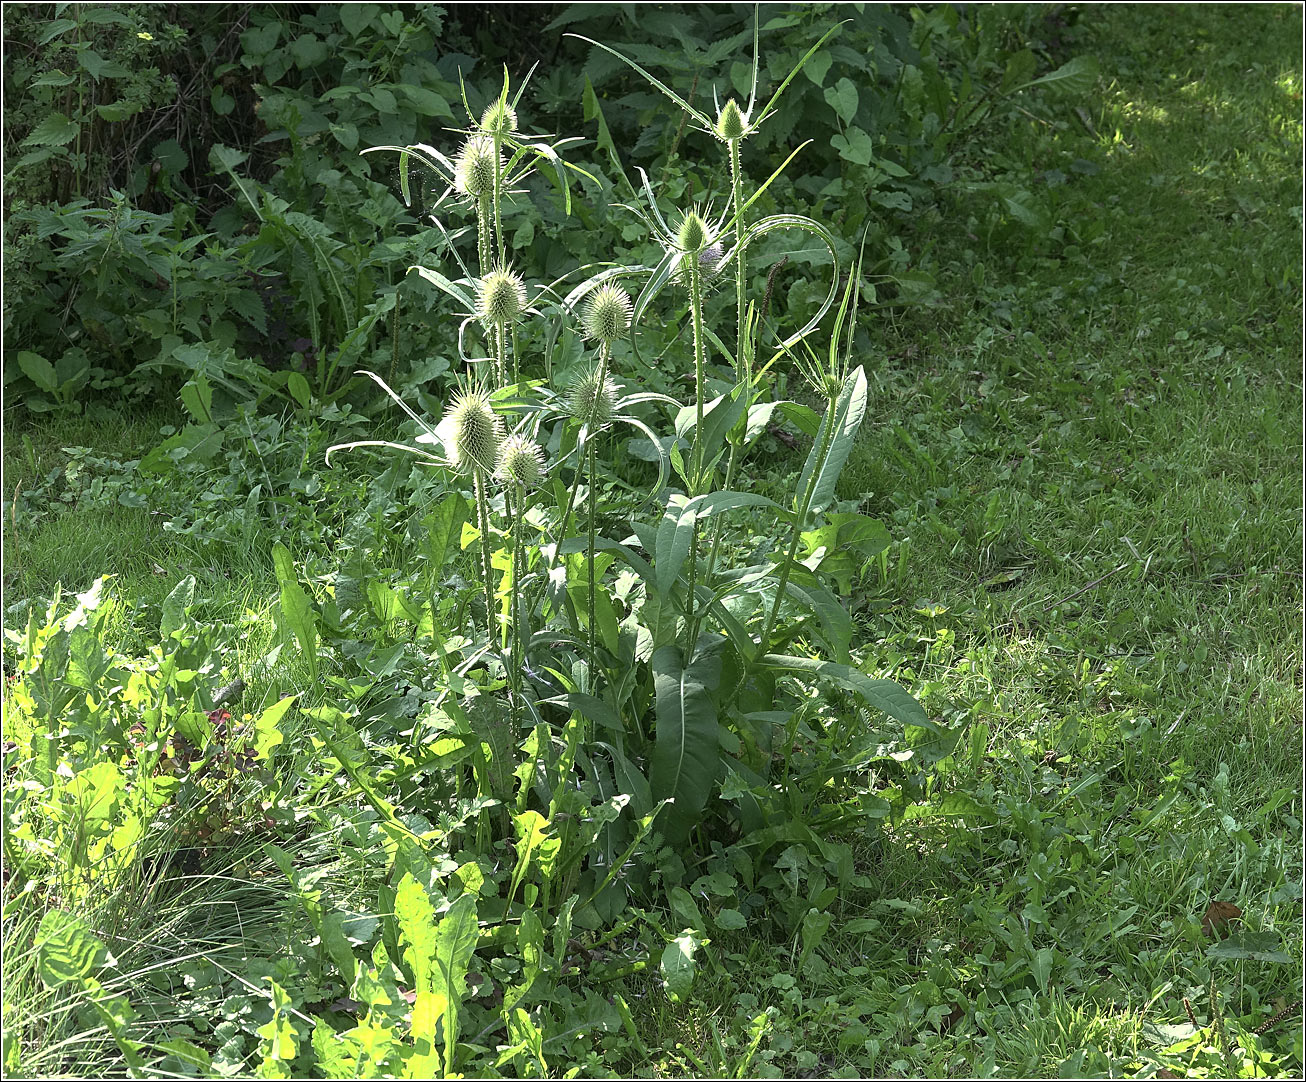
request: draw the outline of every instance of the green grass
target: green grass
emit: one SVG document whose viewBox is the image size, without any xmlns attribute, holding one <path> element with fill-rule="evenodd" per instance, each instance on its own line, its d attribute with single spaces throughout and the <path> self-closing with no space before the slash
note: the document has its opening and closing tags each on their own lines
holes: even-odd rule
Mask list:
<svg viewBox="0 0 1306 1082">
<path fill-rule="evenodd" d="M 1242 928 L 1271 933 L 1294 959 L 1302 953 L 1302 637 L 1300 199 L 1301 126 L 1300 9 L 1286 6 L 1158 8 L 1129 5 L 1084 8 L 1071 47 L 1098 57 L 1104 77 L 1091 98 L 991 122 L 972 163 L 1025 188 L 1042 224 L 1017 222 L 963 173 L 941 206 L 920 219 L 912 245 L 939 258 L 933 303 L 868 321 L 872 407 L 839 494 L 888 526 L 895 542 L 853 591 L 865 668 L 913 687 L 934 715 L 967 727 L 923 813 L 855 840 L 857 886 L 834 904 L 836 918 L 816 949 L 757 929 L 716 934 L 690 1003 L 669 1003 L 656 969 L 598 988 L 623 994 L 636 1023 L 553 1058 L 554 1069 L 621 1075 L 733 1074 L 935 1076 L 1180 1072 L 1224 1074 L 1222 1053 L 1162 1053 L 1186 1033 L 1186 998 L 1204 1028 L 1218 1011 L 1253 1029 L 1303 995 L 1296 963 L 1211 958 L 1200 920 L 1214 899 L 1238 904 Z M 209 617 L 236 625 L 231 671 L 249 672 L 274 643 L 264 619 L 275 593 L 266 537 L 223 549 L 166 533 L 147 510 L 110 504 L 5 523 L 6 605 L 113 572 L 126 609 L 123 640 L 147 643 L 164 596 L 192 573 Z M 188 1010 L 262 1010 L 218 970 L 260 977 L 301 961 L 284 950 L 296 914 L 278 874 L 254 846 L 235 845 L 147 910 L 158 886 L 144 880 L 96 917 L 148 1017 L 162 1018 L 187 995 Z M 107 1071 L 118 1070 L 108 1038 L 78 1031 L 74 1011 L 34 979 L 30 920 L 6 928 L 6 984 L 15 986 L 28 1066 L 68 1070 L 69 1051 Z M 33 487 L 77 445 L 128 460 L 150 448 L 164 419 L 151 415 L 93 426 L 76 418 L 5 435 L 5 479 Z M 360 913 L 375 904 L 353 881 L 342 833 L 305 842 Z M 1297 1016 L 1259 1038 L 1268 1072 L 1289 1076 L 1303 1069 Z M 414 558 L 406 510 L 373 525 L 395 568 Z M 253 687 L 256 702 L 295 689 L 309 707 L 331 703 L 332 691 L 297 674 L 294 687 Z M 215 970 L 205 973 L 169 962 L 200 951 Z"/>
</svg>

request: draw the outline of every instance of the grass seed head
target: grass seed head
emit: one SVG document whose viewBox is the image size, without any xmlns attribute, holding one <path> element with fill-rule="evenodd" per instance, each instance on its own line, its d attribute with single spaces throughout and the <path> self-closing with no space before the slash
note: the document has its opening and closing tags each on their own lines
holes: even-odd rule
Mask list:
<svg viewBox="0 0 1306 1082">
<path fill-rule="evenodd" d="M 445 416 L 452 428 L 452 465 L 457 469 L 488 474 L 493 472 L 499 459 L 503 436 L 502 420 L 495 414 L 487 395 L 476 389 L 458 392 Z"/>
<path fill-rule="evenodd" d="M 525 286 L 521 276 L 508 269 L 499 269 L 491 272 L 481 279 L 479 285 L 479 317 L 488 324 L 503 324 L 515 322 L 520 318 L 526 306 Z"/>
<path fill-rule="evenodd" d="M 544 452 L 535 441 L 521 436 L 509 436 L 502 445 L 496 474 L 503 482 L 509 482 L 524 488 L 535 486 L 543 474 L 544 462 Z"/>
<path fill-rule="evenodd" d="M 592 339 L 611 344 L 610 343 L 624 336 L 630 327 L 632 308 L 630 297 L 623 288 L 613 286 L 603 286 L 592 294 L 583 317 L 583 328 L 586 335 Z"/>
</svg>

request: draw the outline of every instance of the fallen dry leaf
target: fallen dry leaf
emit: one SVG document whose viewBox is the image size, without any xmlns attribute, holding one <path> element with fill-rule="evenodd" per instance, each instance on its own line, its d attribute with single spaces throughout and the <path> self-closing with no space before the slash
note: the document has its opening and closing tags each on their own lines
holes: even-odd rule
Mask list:
<svg viewBox="0 0 1306 1082">
<path fill-rule="evenodd" d="M 1233 903 L 1221 901 L 1213 901 L 1209 905 L 1201 922 L 1202 931 L 1208 938 L 1227 937 L 1233 929 L 1228 928 L 1229 923 L 1242 915 L 1241 909 Z"/>
</svg>

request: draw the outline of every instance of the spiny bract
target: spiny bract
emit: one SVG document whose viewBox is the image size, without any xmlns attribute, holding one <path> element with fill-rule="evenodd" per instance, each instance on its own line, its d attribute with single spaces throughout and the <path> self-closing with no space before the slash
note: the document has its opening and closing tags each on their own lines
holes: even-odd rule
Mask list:
<svg viewBox="0 0 1306 1082">
<path fill-rule="evenodd" d="M 456 468 L 488 474 L 494 471 L 500 456 L 500 449 L 503 442 L 503 423 L 494 411 L 487 395 L 475 388 L 457 393 L 446 414 L 446 418 L 452 430 L 451 464 Z"/>
</svg>

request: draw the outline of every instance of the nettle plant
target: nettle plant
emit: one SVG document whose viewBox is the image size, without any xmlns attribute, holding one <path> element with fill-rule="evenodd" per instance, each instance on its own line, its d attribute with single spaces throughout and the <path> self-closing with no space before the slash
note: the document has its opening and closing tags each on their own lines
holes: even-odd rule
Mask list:
<svg viewBox="0 0 1306 1082">
<path fill-rule="evenodd" d="M 836 239 L 823 224 L 795 213 L 752 217 L 751 208 L 794 157 L 751 193 L 740 165 L 740 146 L 766 119 L 805 58 L 765 105 L 757 108 L 757 35 L 748 105 L 729 99 L 710 118 L 631 64 L 720 142 L 730 190 L 724 211 L 689 205 L 665 214 L 644 172 L 627 209 L 647 226 L 665 253 L 653 266 L 614 263 L 580 268 L 569 281 L 529 284 L 502 226 L 505 206 L 535 167 L 550 173 L 569 213 L 570 174 L 589 175 L 560 155 L 571 142 L 523 134 L 509 82 L 470 125 L 452 156 L 426 144 L 368 149 L 398 153 L 404 198 L 415 168 L 442 177 L 449 217 L 431 217 L 458 277 L 429 266 L 412 269 L 464 305 L 458 341 L 466 372 L 440 423 L 431 425 L 372 375 L 420 428 L 416 445 L 364 439 L 330 449 L 382 446 L 413 453 L 471 489 L 472 502 L 452 491 L 438 520 L 477 548 L 478 585 L 465 627 L 433 629 L 448 689 L 436 708 L 437 726 L 478 744 L 474 770 L 487 804 L 478 840 L 506 842 L 510 816 L 520 852 L 550 851 L 524 900 L 565 899 L 610 920 L 622 907 L 630 883 L 655 871 L 670 888 L 713 843 L 746 839 L 758 858 L 774 845 L 803 843 L 826 855 L 823 831 L 884 815 L 913 788 L 907 773 L 946 754 L 954 741 L 897 682 L 870 677 L 851 662 L 853 622 L 840 598 L 859 569 L 889 543 L 882 525 L 859 514 L 831 512 L 837 481 L 867 409 L 867 377 L 853 358 L 861 265 L 853 267 L 842 290 Z M 758 238 L 782 231 L 829 250 L 830 288 L 816 317 L 785 336 L 770 330 L 767 300 L 750 297 L 747 256 Z M 782 502 L 738 487 L 749 446 L 781 415 L 814 438 L 791 497 Z M 693 377 L 692 402 L 637 389 L 644 328 L 664 322 L 667 304 L 688 309 L 688 354 L 661 356 Z M 657 480 L 636 491 L 602 461 L 626 436 L 643 437 L 660 450 Z M 766 372 L 787 365 L 808 384 L 819 407 L 771 400 Z M 734 279 L 734 326 L 714 327 L 705 299 L 713 285 Z M 567 364 L 561 345 L 568 327 L 589 344 L 584 362 Z M 538 320 L 543 350 L 519 351 L 520 331 Z M 820 350 L 810 340 L 831 311 L 834 321 Z M 873 788 L 875 764 L 903 785 Z"/>
</svg>

